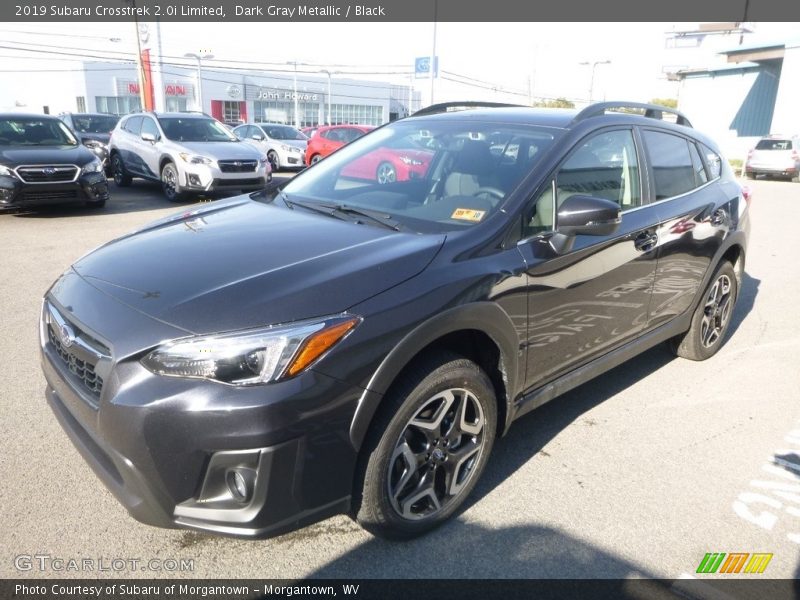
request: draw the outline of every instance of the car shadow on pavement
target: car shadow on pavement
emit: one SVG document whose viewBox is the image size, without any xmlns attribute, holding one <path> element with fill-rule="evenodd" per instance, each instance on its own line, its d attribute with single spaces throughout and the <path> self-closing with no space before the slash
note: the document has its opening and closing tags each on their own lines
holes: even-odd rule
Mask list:
<svg viewBox="0 0 800 600">
<path fill-rule="evenodd" d="M 728 341 L 733 336 L 746 317 L 753 309 L 761 280 L 755 278 L 744 272 L 742 279 L 739 294 L 732 317 L 727 337 Z"/>
</svg>

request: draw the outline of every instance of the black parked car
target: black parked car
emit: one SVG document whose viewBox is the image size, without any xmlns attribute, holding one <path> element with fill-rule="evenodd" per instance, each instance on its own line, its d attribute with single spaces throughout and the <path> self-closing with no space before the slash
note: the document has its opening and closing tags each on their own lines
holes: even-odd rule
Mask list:
<svg viewBox="0 0 800 600">
<path fill-rule="evenodd" d="M 119 120 L 119 116 L 101 113 L 63 113 L 59 116 L 75 134 L 84 145 L 88 148 L 103 162 L 104 170 L 107 176 L 112 176 L 110 164 L 108 145 L 111 133 Z"/>
<path fill-rule="evenodd" d="M 108 187 L 102 163 L 90 150 L 81 144 L 73 133 L 58 118 L 44 115 L 0 114 L 0 208 L 31 207 L 49 204 L 82 202 L 91 207 L 103 207 L 108 197 Z"/>
<path fill-rule="evenodd" d="M 271 191 L 224 200 L 156 222 L 79 259 L 46 294 L 40 338 L 48 401 L 65 430 L 103 481 L 136 518 L 147 523 L 249 537 L 273 535 L 344 511 L 381 536 L 408 537 L 427 531 L 458 511 L 486 466 L 493 445 L 517 417 L 663 341 L 679 355 L 698 361 L 715 355 L 726 336 L 742 278 L 749 227 L 748 205 L 718 147 L 676 112 L 674 125 L 661 118 L 669 108 L 604 102 L 578 111 L 504 107 L 458 111 L 451 105 L 435 106 L 372 132 Z M 424 149 L 432 156 L 418 177 L 383 184 L 356 176 L 349 166 L 387 148 Z M 643 115 L 612 112 L 622 105 Z"/>
</svg>

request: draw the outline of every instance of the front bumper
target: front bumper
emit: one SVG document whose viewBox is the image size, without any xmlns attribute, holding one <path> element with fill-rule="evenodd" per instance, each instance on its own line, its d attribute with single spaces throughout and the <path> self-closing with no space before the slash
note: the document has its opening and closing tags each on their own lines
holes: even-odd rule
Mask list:
<svg viewBox="0 0 800 600">
<path fill-rule="evenodd" d="M 268 164 L 264 165 L 259 164 L 255 170 L 239 172 L 223 172 L 215 163 L 211 165 L 184 163 L 180 165 L 180 183 L 188 191 L 209 192 L 231 190 L 244 190 L 253 191 L 263 189 L 271 180 L 271 170 Z"/>
<path fill-rule="evenodd" d="M 161 527 L 183 527 L 239 537 L 269 537 L 348 510 L 356 454 L 347 434 L 361 390 L 311 370 L 285 382 L 242 388 L 198 380 L 163 377 L 152 374 L 139 364 L 140 353 L 124 358 L 115 357 L 113 344 L 109 342 L 111 358 L 99 361 L 95 368 L 103 380 L 100 394 L 88 391 L 56 348 L 43 320 L 41 349 L 47 401 L 67 435 L 106 486 L 138 521 Z M 246 501 L 236 500 L 225 485 L 230 471 L 240 468 L 251 474 L 251 492 Z M 78 319 L 52 298 L 48 299 L 60 313 L 69 314 L 73 329 L 107 343 L 90 325 Z M 117 320 L 127 307 L 96 295 L 88 304 L 96 309 L 98 301 L 113 302 L 106 318 Z M 130 314 L 131 326 L 141 331 L 148 317 Z M 100 294 L 84 283 L 81 294 Z M 74 294 L 68 289 L 65 294 L 72 302 Z"/>
<path fill-rule="evenodd" d="M 43 183 L 26 183 L 15 177 L 0 176 L 0 208 L 30 207 L 70 203 L 97 202 L 109 199 L 108 181 L 103 172 L 81 175 L 75 182 Z"/>
</svg>

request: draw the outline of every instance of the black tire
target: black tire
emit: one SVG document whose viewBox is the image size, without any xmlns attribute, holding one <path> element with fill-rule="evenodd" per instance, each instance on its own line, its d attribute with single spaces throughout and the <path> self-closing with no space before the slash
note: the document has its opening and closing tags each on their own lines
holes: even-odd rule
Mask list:
<svg viewBox="0 0 800 600">
<path fill-rule="evenodd" d="M 187 195 L 181 189 L 179 179 L 179 175 L 176 167 L 173 162 L 168 162 L 163 165 L 161 172 L 161 183 L 164 194 L 170 202 L 181 202 L 185 200 Z"/>
<path fill-rule="evenodd" d="M 89 201 L 85 202 L 85 206 L 89 208 L 96 209 L 103 208 L 106 204 L 106 200 L 100 200 L 98 201 Z"/>
<path fill-rule="evenodd" d="M 717 268 L 702 296 L 693 316 L 689 330 L 684 335 L 673 338 L 669 343 L 670 349 L 678 356 L 696 361 L 705 360 L 716 354 L 722 345 L 729 328 L 738 294 L 738 285 L 733 266 L 727 261 L 723 261 Z"/>
<path fill-rule="evenodd" d="M 487 375 L 473 361 L 448 353 L 421 360 L 411 367 L 389 392 L 371 427 L 362 451 L 354 489 L 352 515 L 362 527 L 376 535 L 392 539 L 408 539 L 425 533 L 438 526 L 459 510 L 480 477 L 490 454 L 496 434 L 497 412 L 495 391 Z"/>
<path fill-rule="evenodd" d="M 755 173 L 751 172 L 747 172 L 746 175 L 747 179 L 754 180 L 755 180 L 757 176 Z"/>
<path fill-rule="evenodd" d="M 127 172 L 125 168 L 124 163 L 119 155 L 120 154 L 114 154 L 111 159 L 111 170 L 115 184 L 119 187 L 126 187 L 131 186 L 132 178 Z"/>
<path fill-rule="evenodd" d="M 379 184 L 387 184 L 397 181 L 397 173 L 395 167 L 390 162 L 384 161 L 379 164 L 376 170 L 376 179 Z"/>
<path fill-rule="evenodd" d="M 280 170 L 280 164 L 278 154 L 274 150 L 270 150 L 267 154 L 267 158 L 270 164 L 272 172 L 276 172 Z"/>
</svg>

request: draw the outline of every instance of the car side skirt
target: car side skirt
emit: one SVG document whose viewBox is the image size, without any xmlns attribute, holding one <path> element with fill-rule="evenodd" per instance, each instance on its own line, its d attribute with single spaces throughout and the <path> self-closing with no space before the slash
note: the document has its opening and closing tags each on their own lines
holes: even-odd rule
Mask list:
<svg viewBox="0 0 800 600">
<path fill-rule="evenodd" d="M 639 354 L 655 346 L 687 331 L 690 327 L 693 311 L 689 311 L 680 316 L 584 365 L 544 385 L 525 394 L 515 402 L 514 419 L 526 414 L 559 396 L 622 364 Z"/>
</svg>

